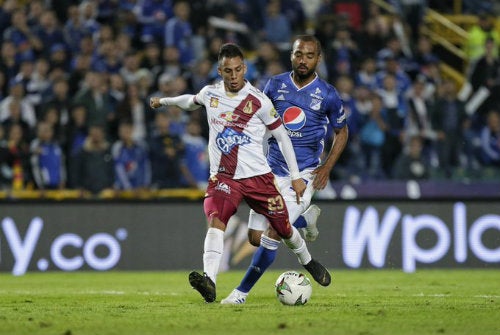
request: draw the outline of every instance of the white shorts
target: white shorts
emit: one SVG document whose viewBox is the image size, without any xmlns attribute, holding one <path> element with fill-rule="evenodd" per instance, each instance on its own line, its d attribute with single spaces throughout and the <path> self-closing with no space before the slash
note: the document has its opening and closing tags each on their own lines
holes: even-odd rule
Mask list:
<svg viewBox="0 0 500 335">
<path fill-rule="evenodd" d="M 312 174 L 313 169 L 301 171 L 300 175 L 306 183 L 306 190 L 300 200 L 300 204 L 296 204 L 296 194 L 292 187 L 290 176 L 284 177 L 275 176 L 276 180 L 281 193 L 285 201 L 288 210 L 290 223 L 293 224 L 298 218 L 309 206 L 314 193 L 313 182 L 314 177 Z M 250 210 L 248 224 L 248 228 L 254 230 L 263 231 L 267 230 L 268 226 L 267 220 L 263 215 L 259 214 L 252 210 Z"/>
</svg>

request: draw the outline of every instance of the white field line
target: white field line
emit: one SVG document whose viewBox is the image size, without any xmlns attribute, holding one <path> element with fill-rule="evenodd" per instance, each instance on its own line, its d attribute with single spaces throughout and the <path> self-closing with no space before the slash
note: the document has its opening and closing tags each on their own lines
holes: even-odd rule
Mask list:
<svg viewBox="0 0 500 335">
<path fill-rule="evenodd" d="M 178 293 L 174 292 L 167 293 L 158 291 L 154 292 L 145 291 L 137 292 L 130 292 L 110 290 L 101 290 L 103 291 L 95 290 L 86 290 L 82 291 L 73 291 L 69 293 L 76 295 L 123 295 L 128 294 L 145 295 L 158 296 L 175 295 L 179 295 Z M 48 292 L 38 292 L 26 290 L 0 290 L 0 295 L 5 295 L 5 296 L 14 294 L 19 295 L 46 295 Z M 65 295 L 69 292 L 64 292 Z"/>
</svg>

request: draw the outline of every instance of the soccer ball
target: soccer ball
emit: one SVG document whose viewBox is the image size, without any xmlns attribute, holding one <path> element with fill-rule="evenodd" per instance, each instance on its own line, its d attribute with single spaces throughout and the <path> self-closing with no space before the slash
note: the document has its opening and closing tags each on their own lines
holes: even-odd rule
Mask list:
<svg viewBox="0 0 500 335">
<path fill-rule="evenodd" d="M 303 274 L 296 271 L 288 271 L 281 274 L 278 278 L 275 284 L 275 288 L 277 297 L 280 302 L 285 305 L 303 305 L 307 303 L 311 296 L 312 292 L 312 286 L 310 280 Z"/>
</svg>

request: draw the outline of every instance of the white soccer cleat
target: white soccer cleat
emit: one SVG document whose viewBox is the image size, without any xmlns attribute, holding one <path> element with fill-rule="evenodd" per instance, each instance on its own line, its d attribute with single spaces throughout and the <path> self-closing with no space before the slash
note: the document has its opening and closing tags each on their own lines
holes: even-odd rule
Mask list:
<svg viewBox="0 0 500 335">
<path fill-rule="evenodd" d="M 221 300 L 221 304 L 232 304 L 234 305 L 239 304 L 243 304 L 246 302 L 246 298 L 248 294 L 249 293 L 244 293 L 236 289 L 234 289 L 226 298 Z"/>
<path fill-rule="evenodd" d="M 317 205 L 311 204 L 302 215 L 303 215 L 307 223 L 307 227 L 303 228 L 304 237 L 306 241 L 314 241 L 318 237 L 319 233 L 317 226 L 317 220 L 321 212 L 321 210 Z"/>
</svg>

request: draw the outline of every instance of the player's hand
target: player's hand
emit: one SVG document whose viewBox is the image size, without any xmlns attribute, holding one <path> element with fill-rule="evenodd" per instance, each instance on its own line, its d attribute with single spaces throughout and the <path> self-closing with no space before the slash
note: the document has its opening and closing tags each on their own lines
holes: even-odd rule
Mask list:
<svg viewBox="0 0 500 335">
<path fill-rule="evenodd" d="M 296 194 L 296 200 L 297 204 L 300 204 L 300 199 L 303 195 L 305 191 L 306 187 L 306 185 L 303 179 L 301 178 L 293 180 L 292 181 L 292 187 L 294 190 Z"/>
<path fill-rule="evenodd" d="M 152 108 L 156 108 L 161 107 L 160 98 L 158 97 L 151 97 L 150 100 L 150 107 Z"/>
<path fill-rule="evenodd" d="M 321 190 L 325 188 L 328 182 L 330 174 L 330 169 L 324 165 L 322 165 L 318 167 L 311 173 L 314 175 L 313 184 L 313 188 L 317 190 Z"/>
</svg>

